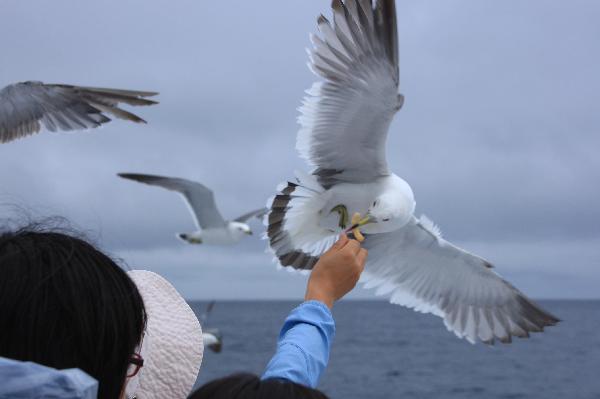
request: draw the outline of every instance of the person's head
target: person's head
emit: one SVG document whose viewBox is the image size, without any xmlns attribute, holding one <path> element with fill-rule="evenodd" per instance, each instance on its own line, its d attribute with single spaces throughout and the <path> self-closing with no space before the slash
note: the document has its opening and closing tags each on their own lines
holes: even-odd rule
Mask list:
<svg viewBox="0 0 600 399">
<path fill-rule="evenodd" d="M 36 227 L 30 227 L 17 230 L 0 232 L 0 356 L 26 361 L 31 361 L 59 369 L 78 368 L 99 380 L 99 398 L 115 399 L 120 397 L 126 381 L 131 359 L 142 339 L 146 322 L 146 314 L 143 300 L 131 278 L 111 259 L 86 241 L 69 234 Z"/>
<path fill-rule="evenodd" d="M 282 398 L 291 399 L 329 399 L 325 394 L 317 390 L 286 380 L 273 379 L 261 380 L 257 375 L 242 373 L 244 374 L 236 374 L 209 382 L 202 386 L 188 397 L 188 399 L 278 399 Z"/>
</svg>

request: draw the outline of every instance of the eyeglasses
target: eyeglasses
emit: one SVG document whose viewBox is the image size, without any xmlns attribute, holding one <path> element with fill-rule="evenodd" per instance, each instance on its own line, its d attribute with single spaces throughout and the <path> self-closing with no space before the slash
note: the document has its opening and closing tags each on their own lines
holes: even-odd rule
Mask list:
<svg viewBox="0 0 600 399">
<path fill-rule="evenodd" d="M 144 359 L 139 354 L 135 353 L 134 353 L 129 360 L 130 365 L 128 369 L 127 376 L 128 377 L 132 377 L 136 375 L 143 366 L 144 364 Z"/>
</svg>

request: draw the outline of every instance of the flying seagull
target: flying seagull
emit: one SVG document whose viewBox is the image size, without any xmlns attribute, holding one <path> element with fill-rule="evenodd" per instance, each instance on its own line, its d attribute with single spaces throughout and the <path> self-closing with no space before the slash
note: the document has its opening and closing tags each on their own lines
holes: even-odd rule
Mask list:
<svg viewBox="0 0 600 399">
<path fill-rule="evenodd" d="M 136 106 L 154 105 L 158 103 L 146 98 L 154 96 L 159 93 L 151 92 L 75 86 L 62 84 L 45 84 L 41 82 L 28 81 L 7 86 L 0 91 L 0 143 L 6 143 L 39 132 L 44 127 L 50 131 L 68 131 L 95 128 L 110 121 L 108 115 L 138 123 L 146 123 L 143 119 L 134 114 L 119 108 L 120 103 Z"/>
<path fill-rule="evenodd" d="M 376 294 L 390 296 L 390 302 L 442 317 L 448 330 L 473 343 L 479 340 L 492 345 L 496 339 L 508 344 L 513 336 L 526 337 L 558 322 L 557 318 L 543 310 L 493 270 L 491 263 L 454 245 L 442 238 L 439 229 L 427 217 L 415 218 L 415 201 L 410 185 L 389 170 L 386 160 L 386 136 L 393 117 L 403 104 L 405 98 L 398 93 L 399 77 L 396 13 L 394 0 L 351 0 L 333 0 L 333 24 L 322 15 L 317 19 L 321 36 L 312 36 L 311 70 L 323 79 L 312 86 L 300 109 L 300 130 L 297 136 L 297 150 L 313 169 L 311 174 L 297 173 L 295 181 L 282 184 L 269 206 L 270 210 L 266 219 L 268 244 L 281 265 L 299 269 L 311 269 L 340 233 L 352 231 L 357 238 L 365 238 L 364 247 L 370 252 L 362 280 L 367 288 L 376 288 Z"/>
<path fill-rule="evenodd" d="M 203 329 L 203 343 L 204 347 L 209 349 L 216 353 L 220 353 L 222 351 L 223 341 L 222 335 L 218 329 Z M 215 305 L 216 301 L 213 300 L 208 304 L 205 312 L 201 315 L 200 320 L 202 326 L 206 325 L 211 312 Z"/>
<path fill-rule="evenodd" d="M 120 173 L 119 177 L 151 185 L 157 186 L 180 193 L 184 198 L 189 207 L 198 228 L 196 232 L 178 234 L 179 238 L 191 244 L 206 244 L 223 245 L 234 244 L 240 241 L 245 235 L 252 235 L 252 231 L 246 222 L 253 217 L 261 218 L 267 212 L 266 208 L 257 209 L 242 215 L 232 221 L 225 221 L 219 211 L 215 202 L 213 192 L 205 186 L 199 183 L 184 179 L 142 174 Z"/>
<path fill-rule="evenodd" d="M 209 349 L 216 353 L 220 353 L 222 351 L 223 341 L 222 335 L 218 329 L 208 329 L 203 331 L 203 343 L 204 347 Z"/>
</svg>

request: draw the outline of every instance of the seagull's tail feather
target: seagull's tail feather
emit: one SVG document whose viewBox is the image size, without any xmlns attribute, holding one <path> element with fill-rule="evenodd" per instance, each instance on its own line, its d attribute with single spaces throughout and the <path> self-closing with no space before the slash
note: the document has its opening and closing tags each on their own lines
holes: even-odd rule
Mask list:
<svg viewBox="0 0 600 399">
<path fill-rule="evenodd" d="M 336 241 L 337 235 L 319 226 L 320 211 L 326 203 L 326 190 L 318 182 L 315 176 L 296 172 L 296 182 L 284 182 L 278 188 L 278 192 L 267 204 L 269 211 L 265 219 L 265 224 L 267 228 L 266 238 L 269 242 L 269 247 L 282 266 L 290 266 L 296 269 L 305 270 L 312 269 L 318 260 L 320 255 L 324 252 Z"/>
</svg>

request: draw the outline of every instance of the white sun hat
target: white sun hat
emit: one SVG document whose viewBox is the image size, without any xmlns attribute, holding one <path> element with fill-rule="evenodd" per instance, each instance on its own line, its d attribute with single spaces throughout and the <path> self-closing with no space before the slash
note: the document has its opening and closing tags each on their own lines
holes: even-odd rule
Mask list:
<svg viewBox="0 0 600 399">
<path fill-rule="evenodd" d="M 149 271 L 135 270 L 127 272 L 136 285 L 143 299 L 147 315 L 147 325 L 140 351 L 144 364 L 137 374 L 128 381 L 126 389 L 127 397 L 141 399 L 184 399 L 190 394 L 197 377 L 203 357 L 203 336 L 200 324 L 192 309 L 169 282 L 157 274 Z"/>
</svg>

